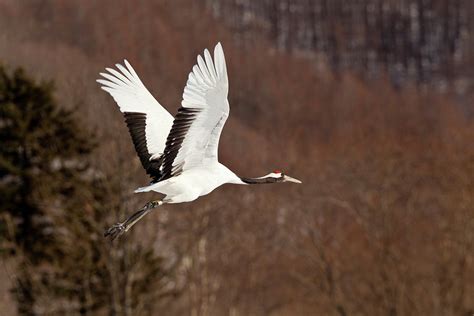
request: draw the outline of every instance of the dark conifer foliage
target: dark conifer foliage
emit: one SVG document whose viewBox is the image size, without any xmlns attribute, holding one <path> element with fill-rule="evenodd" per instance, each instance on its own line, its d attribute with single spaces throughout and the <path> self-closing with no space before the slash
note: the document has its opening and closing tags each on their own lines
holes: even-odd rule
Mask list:
<svg viewBox="0 0 474 316">
<path fill-rule="evenodd" d="M 400 85 L 408 81 L 446 86 L 454 80 L 462 80 L 468 77 L 472 79 L 472 72 L 462 66 L 472 62 L 472 18 L 474 7 L 471 0 L 360 0 L 356 1 L 334 0 L 266 0 L 262 1 L 242 0 L 208 0 L 207 2 L 217 17 L 226 16 L 221 20 L 233 29 L 237 38 L 247 40 L 255 39 L 257 34 L 262 34 L 274 44 L 279 51 L 308 56 L 320 64 L 326 64 L 336 71 L 352 70 L 362 74 L 367 78 L 375 78 L 385 71 L 395 85 Z"/>
<path fill-rule="evenodd" d="M 19 68 L 10 75 L 3 66 L 0 70 L 0 138 L 2 142 L 0 149 L 0 191 L 2 211 L 9 214 L 16 227 L 9 239 L 22 246 L 22 250 L 38 260 L 45 257 L 38 256 L 38 252 L 44 252 L 44 245 L 53 239 L 55 234 L 50 217 L 46 215 L 42 206 L 50 203 L 60 195 L 67 196 L 82 181 L 80 176 L 88 168 L 85 158 L 92 148 L 92 144 L 87 133 L 83 131 L 73 118 L 73 113 L 57 106 L 52 96 L 53 86 L 51 82 L 38 83 L 30 78 Z"/>
<path fill-rule="evenodd" d="M 171 286 L 165 291 L 159 290 L 168 283 L 163 281 L 163 277 L 169 277 L 172 269 L 163 267 L 163 259 L 151 249 L 138 244 L 121 245 L 124 249 L 117 253 L 112 246 L 104 242 L 101 236 L 108 214 L 117 207 L 109 197 L 116 194 L 114 186 L 89 165 L 90 155 L 94 148 L 94 138 L 78 121 L 75 112 L 59 107 L 53 96 L 53 84 L 49 82 L 37 82 L 29 77 L 20 69 L 10 72 L 0 66 L 0 206 L 0 238 L 2 251 L 18 261 L 15 277 L 14 296 L 18 303 L 19 315 L 70 315 L 95 313 L 101 311 L 121 315 L 130 315 L 138 308 L 149 303 L 155 295 L 173 295 L 178 292 Z"/>
</svg>

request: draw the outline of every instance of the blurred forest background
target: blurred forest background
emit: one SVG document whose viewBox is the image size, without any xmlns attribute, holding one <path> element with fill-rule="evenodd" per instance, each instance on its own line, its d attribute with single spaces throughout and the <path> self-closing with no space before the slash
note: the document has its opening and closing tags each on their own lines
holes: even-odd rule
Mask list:
<svg viewBox="0 0 474 316">
<path fill-rule="evenodd" d="M 0 315 L 363 315 L 473 315 L 474 309 L 474 4 L 473 0 L 284 0 L 30 1 L 0 0 Z M 149 182 L 141 167 L 121 115 L 113 101 L 95 82 L 99 72 L 127 57 L 151 92 L 173 115 L 178 110 L 185 81 L 198 53 L 220 41 L 224 46 L 229 72 L 231 113 L 220 142 L 220 160 L 242 176 L 258 176 L 276 168 L 302 180 L 304 184 L 248 187 L 227 186 L 193 203 L 163 207 L 149 215 L 116 244 L 102 238 L 103 230 L 152 199 L 152 194 L 133 195 L 132 190 Z"/>
</svg>

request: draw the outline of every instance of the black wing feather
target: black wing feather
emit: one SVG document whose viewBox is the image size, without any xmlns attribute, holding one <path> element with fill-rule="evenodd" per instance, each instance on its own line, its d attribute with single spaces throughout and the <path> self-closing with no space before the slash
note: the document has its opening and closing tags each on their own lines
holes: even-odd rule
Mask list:
<svg viewBox="0 0 474 316">
<path fill-rule="evenodd" d="M 125 121 L 128 127 L 135 149 L 146 172 L 148 174 L 152 177 L 154 183 L 155 182 L 162 177 L 161 176 L 160 168 L 161 164 L 163 155 L 156 159 L 150 160 L 151 155 L 148 151 L 146 137 L 145 129 L 146 125 L 146 114 L 138 112 L 124 112 Z"/>
<path fill-rule="evenodd" d="M 160 171 L 161 177 L 157 180 L 159 182 L 180 174 L 182 171 L 183 165 L 181 164 L 173 167 L 173 163 L 181 147 L 186 135 L 197 116 L 203 109 L 195 108 L 181 107 L 175 117 L 173 125 L 167 139 L 164 154 L 161 156 L 162 160 Z"/>
</svg>

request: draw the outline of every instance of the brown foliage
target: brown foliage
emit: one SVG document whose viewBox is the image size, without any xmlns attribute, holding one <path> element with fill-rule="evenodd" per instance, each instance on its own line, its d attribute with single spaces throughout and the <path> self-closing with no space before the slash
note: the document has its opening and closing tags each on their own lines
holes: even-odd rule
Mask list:
<svg viewBox="0 0 474 316">
<path fill-rule="evenodd" d="M 94 162 L 97 170 L 119 178 L 120 199 L 131 211 L 152 197 L 145 195 L 130 197 L 128 193 L 146 181 L 120 116 L 112 100 L 100 91 L 94 81 L 101 69 L 126 57 L 134 66 L 147 86 L 163 105 L 175 114 L 185 81 L 198 52 L 220 40 L 223 44 L 229 68 L 231 115 L 221 139 L 220 160 L 243 176 L 257 175 L 278 168 L 303 180 L 302 186 L 225 187 L 193 203 L 166 207 L 150 216 L 133 231 L 144 239 L 158 233 L 157 242 L 149 246 L 172 258 L 175 249 L 184 257 L 181 271 L 187 281 L 186 294 L 179 299 L 151 307 L 144 315 L 163 310 L 170 314 L 217 315 L 383 315 L 468 315 L 474 311 L 474 200 L 474 124 L 472 120 L 472 95 L 457 96 L 409 87 L 395 90 L 382 75 L 377 81 L 366 81 L 346 71 L 336 74 L 318 69 L 309 61 L 276 51 L 256 33 L 252 49 L 245 49 L 203 6 L 191 1 L 104 1 L 66 2 L 57 0 L 44 3 L 8 1 L 0 4 L 0 57 L 9 65 L 23 65 L 39 77 L 56 79 L 58 98 L 78 107 L 88 124 L 97 134 L 102 146 Z M 105 227 L 113 221 L 99 224 Z"/>
</svg>

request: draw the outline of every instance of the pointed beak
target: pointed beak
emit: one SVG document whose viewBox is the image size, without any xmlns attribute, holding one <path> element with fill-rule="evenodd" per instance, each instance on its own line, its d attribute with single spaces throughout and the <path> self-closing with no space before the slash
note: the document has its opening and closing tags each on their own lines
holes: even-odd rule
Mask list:
<svg viewBox="0 0 474 316">
<path fill-rule="evenodd" d="M 286 175 L 284 175 L 284 182 L 291 182 L 300 184 L 302 183 L 301 181 L 294 178 L 290 177 Z"/>
</svg>

